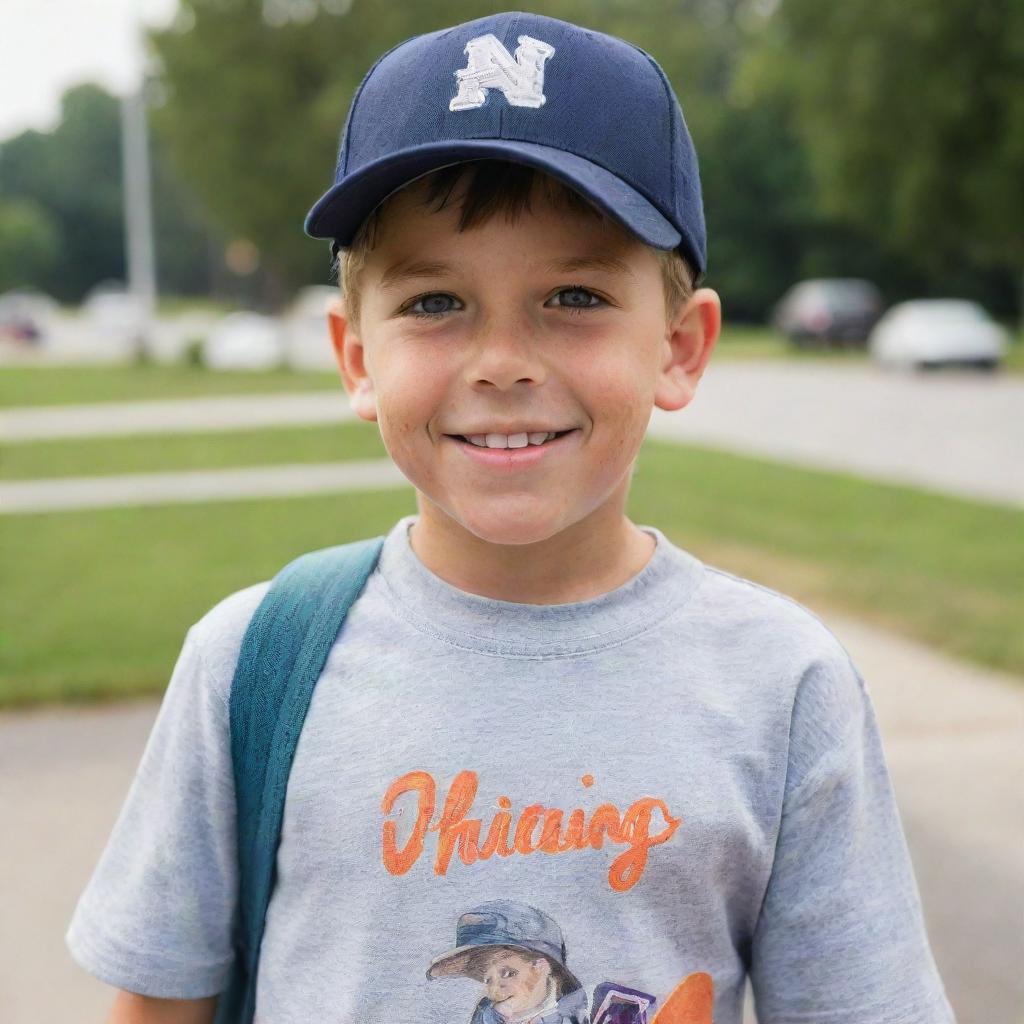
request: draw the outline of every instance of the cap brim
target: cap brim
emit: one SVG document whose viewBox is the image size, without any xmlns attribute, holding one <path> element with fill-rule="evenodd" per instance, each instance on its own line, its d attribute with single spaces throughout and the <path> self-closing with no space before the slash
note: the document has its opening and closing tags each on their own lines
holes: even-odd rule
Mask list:
<svg viewBox="0 0 1024 1024">
<path fill-rule="evenodd" d="M 482 139 L 428 144 L 390 155 L 365 166 L 328 190 L 311 209 L 306 218 L 304 228 L 309 237 L 335 239 L 343 248 L 350 244 L 359 226 L 379 203 L 412 180 L 445 166 L 480 159 L 499 159 L 535 167 L 566 183 L 649 245 L 669 251 L 682 244 L 690 248 L 677 228 L 643 195 L 602 167 L 574 154 L 543 145 L 500 139 Z"/>
<path fill-rule="evenodd" d="M 484 980 L 472 974 L 466 969 L 471 957 L 490 945 L 496 948 L 518 948 L 529 956 L 544 956 L 545 954 L 528 947 L 516 947 L 514 943 L 505 942 L 473 944 L 455 948 L 435 959 L 430 965 L 427 971 L 428 980 L 444 977 L 472 977 L 478 981 Z M 580 983 L 573 973 L 551 957 L 547 958 L 553 969 L 562 976 L 565 991 L 570 991 L 580 987 Z"/>
</svg>

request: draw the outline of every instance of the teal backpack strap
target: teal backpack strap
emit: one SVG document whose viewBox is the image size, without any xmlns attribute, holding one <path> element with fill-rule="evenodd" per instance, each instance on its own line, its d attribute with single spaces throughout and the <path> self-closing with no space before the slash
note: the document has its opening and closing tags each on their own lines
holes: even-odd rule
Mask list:
<svg viewBox="0 0 1024 1024">
<path fill-rule="evenodd" d="M 347 613 L 378 562 L 383 536 L 302 554 L 278 572 L 247 626 L 233 679 L 229 702 L 231 746 L 236 794 L 239 885 L 239 905 L 234 930 L 235 962 L 229 986 L 219 999 L 216 1024 L 249 1024 L 253 1019 L 259 954 L 267 909 L 275 879 L 275 866 L 288 780 L 294 754 L 314 688 Z"/>
</svg>

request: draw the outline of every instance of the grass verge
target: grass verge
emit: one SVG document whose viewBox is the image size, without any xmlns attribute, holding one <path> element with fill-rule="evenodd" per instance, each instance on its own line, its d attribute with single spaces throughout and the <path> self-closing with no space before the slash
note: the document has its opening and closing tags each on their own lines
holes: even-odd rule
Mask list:
<svg viewBox="0 0 1024 1024">
<path fill-rule="evenodd" d="M 200 367 L 155 364 L 140 365 L 96 366 L 17 366 L 0 368 L 0 408 L 16 408 L 41 405 L 66 405 L 118 401 L 135 401 L 315 390 L 342 390 L 338 372 L 287 371 L 214 372 Z"/>
<path fill-rule="evenodd" d="M 8 445 L 0 450 L 0 480 L 19 480 L 123 474 L 141 472 L 162 472 L 359 459 L 383 458 L 387 456 L 376 425 L 360 421 L 311 427 L 296 427 L 204 433 L 91 438 L 79 440 L 45 440 Z"/>
</svg>

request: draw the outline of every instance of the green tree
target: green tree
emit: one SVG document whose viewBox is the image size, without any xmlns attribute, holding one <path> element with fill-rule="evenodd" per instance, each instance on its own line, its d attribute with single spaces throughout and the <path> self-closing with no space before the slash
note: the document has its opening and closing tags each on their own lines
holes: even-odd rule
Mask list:
<svg viewBox="0 0 1024 1024">
<path fill-rule="evenodd" d="M 116 100 L 98 86 L 84 85 L 69 90 L 62 99 L 62 117 L 57 129 L 51 133 L 28 131 L 4 143 L 0 151 L 0 185 L 4 198 L 28 200 L 43 208 L 59 232 L 60 257 L 40 280 L 34 282 L 65 302 L 79 298 L 92 283 L 105 277 L 124 277 L 121 220 L 119 128 Z"/>
<path fill-rule="evenodd" d="M 883 0 L 845 0 L 840 4 L 806 0 L 781 0 L 747 72 L 760 89 L 785 94 L 793 104 L 796 129 L 804 143 L 825 214 L 844 219 L 889 244 L 942 280 L 955 281 L 989 267 L 1024 269 L 1024 19 L 1024 6 L 1017 0 L 905 0 L 897 5 Z"/>
<path fill-rule="evenodd" d="M 6 229 L 7 258 L 19 266 L 19 279 L 67 301 L 77 301 L 96 283 L 106 279 L 125 279 L 123 228 L 120 101 L 97 84 L 82 84 L 67 91 L 62 98 L 62 116 L 57 128 L 51 133 L 26 131 L 0 145 L 0 200 L 15 204 L 20 213 Z M 186 183 L 175 178 L 164 157 L 160 138 L 150 138 L 150 147 L 157 269 L 161 291 L 177 294 L 205 293 L 210 285 L 208 233 L 202 222 L 202 211 Z M 26 218 L 34 218 L 41 236 L 33 240 Z M 41 251 L 50 251 L 53 232 L 57 237 L 53 258 L 41 259 Z"/>
<path fill-rule="evenodd" d="M 0 292 L 16 288 L 25 288 L 36 285 L 50 273 L 59 260 L 59 232 L 53 220 L 41 206 L 29 200 L 0 201 Z"/>
</svg>

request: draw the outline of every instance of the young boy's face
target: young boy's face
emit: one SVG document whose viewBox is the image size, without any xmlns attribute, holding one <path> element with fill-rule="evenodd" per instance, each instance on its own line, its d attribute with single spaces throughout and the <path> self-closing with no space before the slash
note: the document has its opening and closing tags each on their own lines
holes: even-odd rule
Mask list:
<svg viewBox="0 0 1024 1024">
<path fill-rule="evenodd" d="M 505 1018 L 520 1016 L 542 1005 L 546 998 L 550 966 L 543 957 L 531 959 L 512 950 L 500 950 L 491 958 L 485 969 L 483 979 L 487 995 L 495 1009 Z"/>
<path fill-rule="evenodd" d="M 530 544 L 579 526 L 620 525 L 633 464 L 654 406 L 675 410 L 688 403 L 713 345 L 717 319 L 707 339 L 709 321 L 702 305 L 667 318 L 660 263 L 654 252 L 613 224 L 538 200 L 512 223 L 502 214 L 460 233 L 458 201 L 438 211 L 426 206 L 416 185 L 393 197 L 381 213 L 376 240 L 361 274 L 359 323 L 333 318 L 332 334 L 355 410 L 366 419 L 376 419 L 391 457 L 419 492 L 421 517 L 451 535 L 453 526 L 492 544 Z M 494 451 L 475 446 L 460 435 L 550 432 L 566 432 L 543 446 Z"/>
</svg>

